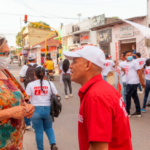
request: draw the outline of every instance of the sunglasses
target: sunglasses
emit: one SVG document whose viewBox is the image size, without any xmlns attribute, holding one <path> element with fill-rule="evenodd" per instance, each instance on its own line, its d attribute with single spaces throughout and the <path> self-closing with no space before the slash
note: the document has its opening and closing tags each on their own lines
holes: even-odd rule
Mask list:
<svg viewBox="0 0 150 150">
<path fill-rule="evenodd" d="M 3 56 L 8 57 L 10 54 L 10 52 L 6 52 L 4 53 L 0 52 L 0 55 L 5 55 Z"/>
</svg>

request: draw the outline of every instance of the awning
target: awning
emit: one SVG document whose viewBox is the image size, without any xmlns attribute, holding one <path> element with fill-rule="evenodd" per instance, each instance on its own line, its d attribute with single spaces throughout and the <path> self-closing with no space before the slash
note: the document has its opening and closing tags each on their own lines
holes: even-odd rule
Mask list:
<svg viewBox="0 0 150 150">
<path fill-rule="evenodd" d="M 46 51 L 48 52 L 52 52 L 57 50 L 57 47 L 48 47 L 50 48 Z M 42 51 L 40 52 L 45 52 L 45 48 L 40 50 Z"/>
<path fill-rule="evenodd" d="M 132 22 L 127 20 L 122 20 L 125 22 L 133 26 L 139 30 L 140 32 L 141 30 L 141 32 L 146 38 L 150 39 L 150 28 L 147 27 L 139 24 L 137 23 Z"/>
</svg>

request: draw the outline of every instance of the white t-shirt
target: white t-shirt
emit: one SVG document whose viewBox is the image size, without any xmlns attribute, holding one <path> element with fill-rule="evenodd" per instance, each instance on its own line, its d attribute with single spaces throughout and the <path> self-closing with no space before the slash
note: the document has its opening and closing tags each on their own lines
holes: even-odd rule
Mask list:
<svg viewBox="0 0 150 150">
<path fill-rule="evenodd" d="M 113 71 L 113 66 L 115 66 L 115 63 L 111 60 L 105 60 L 105 67 L 103 69 L 101 74 L 104 76 L 107 76 L 109 72 Z"/>
<path fill-rule="evenodd" d="M 68 69 L 66 73 L 63 71 L 62 67 L 61 65 L 60 70 L 62 70 L 62 74 L 67 74 L 71 74 L 70 69 L 71 68 Z"/>
<path fill-rule="evenodd" d="M 33 104 L 35 106 L 49 106 L 51 105 L 50 100 L 52 94 L 49 83 L 47 82 L 50 82 L 52 88 L 53 94 L 58 94 L 58 93 L 55 86 L 52 82 L 45 80 L 44 79 L 42 83 L 43 91 L 44 89 L 45 93 L 42 92 L 41 87 L 40 80 L 35 80 L 37 81 L 34 81 L 28 84 L 26 90 L 26 94 L 30 96 L 31 96 L 31 101 L 30 99 L 31 104 Z"/>
<path fill-rule="evenodd" d="M 126 83 L 126 76 L 124 72 L 122 71 L 121 70 L 122 82 L 125 83 Z M 120 68 L 123 64 L 124 63 L 126 62 L 124 61 L 123 61 L 119 63 Z"/>
<path fill-rule="evenodd" d="M 120 64 L 120 68 L 121 67 L 125 69 L 126 79 L 126 83 L 129 84 L 139 84 L 140 82 L 139 83 L 139 78 L 137 72 L 137 70 L 140 70 L 140 66 L 138 62 L 135 60 L 133 60 L 130 62 L 125 61 L 124 63 Z"/>
<path fill-rule="evenodd" d="M 145 78 L 146 80 L 150 80 L 150 66 L 146 66 L 146 68 L 144 70 Z"/>
<path fill-rule="evenodd" d="M 26 75 L 26 73 L 28 69 L 28 65 L 24 65 L 21 69 L 19 73 L 20 77 L 24 78 Z M 37 63 L 30 63 L 31 66 L 32 64 L 32 66 L 36 64 Z"/>
<path fill-rule="evenodd" d="M 140 69 L 145 65 L 146 59 L 144 58 L 138 58 L 134 60 L 138 61 L 139 65 L 140 65 Z"/>
</svg>

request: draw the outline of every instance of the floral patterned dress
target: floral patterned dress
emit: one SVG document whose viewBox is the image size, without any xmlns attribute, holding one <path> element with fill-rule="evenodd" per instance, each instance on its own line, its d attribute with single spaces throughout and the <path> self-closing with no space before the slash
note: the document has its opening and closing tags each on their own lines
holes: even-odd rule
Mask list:
<svg viewBox="0 0 150 150">
<path fill-rule="evenodd" d="M 24 120 L 21 120 L 10 118 L 2 121 L 0 121 L 0 150 L 22 150 L 23 140 L 23 132 L 25 128 Z M 21 105 L 19 104 L 24 103 L 24 98 L 27 96 L 24 90 L 23 89 L 14 77 L 6 70 L 5 71 L 5 75 L 6 73 L 9 78 L 7 80 L 1 79 L 0 80 L 0 111 L 4 109 L 7 109 L 16 106 Z"/>
</svg>

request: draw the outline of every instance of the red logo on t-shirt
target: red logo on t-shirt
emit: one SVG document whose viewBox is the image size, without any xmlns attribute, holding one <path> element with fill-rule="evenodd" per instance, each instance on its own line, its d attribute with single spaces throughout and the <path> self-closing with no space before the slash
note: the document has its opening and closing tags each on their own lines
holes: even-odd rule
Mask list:
<svg viewBox="0 0 150 150">
<path fill-rule="evenodd" d="M 111 64 L 111 62 L 108 62 L 104 65 L 106 66 L 110 66 Z"/>
<path fill-rule="evenodd" d="M 44 94 L 44 96 L 48 94 L 48 87 L 46 86 L 41 87 L 43 88 L 44 92 L 42 91 L 40 86 L 36 86 L 38 87 L 34 87 L 34 95 L 39 96 L 37 95 L 43 96 Z"/>
<path fill-rule="evenodd" d="M 83 116 L 79 114 L 78 117 L 78 121 L 82 123 L 83 123 Z"/>
<path fill-rule="evenodd" d="M 150 74 L 150 69 L 145 69 L 145 74 L 148 75 Z"/>
<path fill-rule="evenodd" d="M 139 65 L 143 65 L 144 63 L 144 61 L 140 61 L 139 64 Z"/>
<path fill-rule="evenodd" d="M 125 66 L 125 74 L 128 75 L 129 71 L 129 66 Z"/>
</svg>

